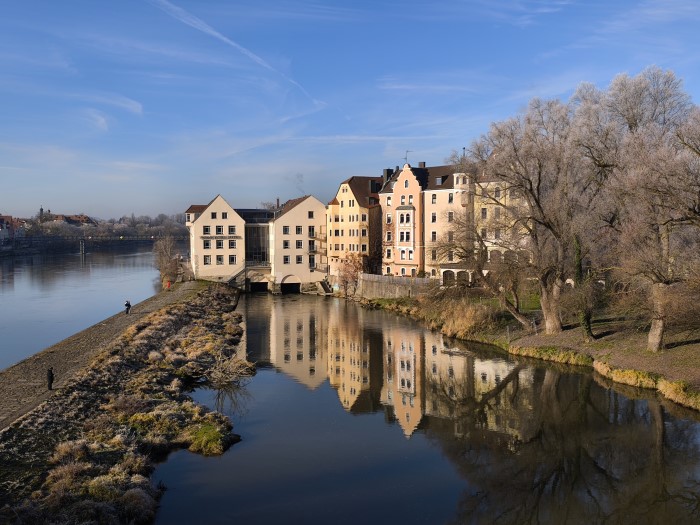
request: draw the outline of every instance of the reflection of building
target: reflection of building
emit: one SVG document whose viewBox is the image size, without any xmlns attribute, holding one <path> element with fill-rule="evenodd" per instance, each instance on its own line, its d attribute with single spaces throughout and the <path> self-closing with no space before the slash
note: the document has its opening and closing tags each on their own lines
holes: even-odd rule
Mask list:
<svg viewBox="0 0 700 525">
<path fill-rule="evenodd" d="M 404 327 L 384 327 L 384 386 L 382 390 L 382 402 L 392 407 L 395 416 L 404 433 L 408 437 L 418 428 L 424 412 L 424 381 L 423 372 L 424 340 L 421 333 L 406 331 Z"/>
<path fill-rule="evenodd" d="M 341 301 L 335 300 L 328 312 L 329 323 L 328 336 L 328 352 L 327 371 L 331 386 L 336 389 L 340 401 L 345 410 L 356 412 L 372 412 L 379 407 L 379 391 L 381 387 L 381 336 L 377 333 L 366 329 L 361 318 L 364 311 Z"/>
<path fill-rule="evenodd" d="M 270 363 L 305 386 L 314 389 L 321 385 L 326 379 L 324 364 L 327 358 L 326 341 L 328 332 L 326 317 L 328 305 L 325 301 L 315 301 L 311 299 L 292 303 L 284 301 L 272 301 L 271 306 L 269 327 L 270 341 Z"/>
</svg>

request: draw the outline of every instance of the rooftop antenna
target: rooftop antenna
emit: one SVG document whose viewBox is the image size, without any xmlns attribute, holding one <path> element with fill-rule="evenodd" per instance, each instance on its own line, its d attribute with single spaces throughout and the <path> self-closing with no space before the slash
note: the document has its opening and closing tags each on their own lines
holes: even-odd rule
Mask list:
<svg viewBox="0 0 700 525">
<path fill-rule="evenodd" d="M 411 150 L 405 150 L 405 154 L 404 159 L 405 163 L 408 163 L 408 153 L 413 151 Z"/>
</svg>

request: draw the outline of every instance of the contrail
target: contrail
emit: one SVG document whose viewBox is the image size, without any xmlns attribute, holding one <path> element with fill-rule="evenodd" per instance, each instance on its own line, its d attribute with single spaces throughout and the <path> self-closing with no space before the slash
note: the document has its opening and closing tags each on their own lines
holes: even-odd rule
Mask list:
<svg viewBox="0 0 700 525">
<path fill-rule="evenodd" d="M 251 51 L 240 45 L 219 32 L 202 20 L 183 9 L 173 4 L 166 0 L 148 0 L 149 2 L 177 20 L 195 29 L 215 38 L 232 47 L 262 67 L 279 75 L 288 82 L 295 86 L 315 104 L 323 104 L 322 102 L 315 99 L 297 82 L 272 66 L 263 59 Z"/>
</svg>

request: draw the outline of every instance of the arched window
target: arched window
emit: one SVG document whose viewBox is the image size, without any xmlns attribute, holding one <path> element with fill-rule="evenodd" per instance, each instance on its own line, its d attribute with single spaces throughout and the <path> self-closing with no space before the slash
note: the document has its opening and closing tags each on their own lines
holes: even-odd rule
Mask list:
<svg viewBox="0 0 700 525">
<path fill-rule="evenodd" d="M 409 186 L 409 181 L 406 179 L 404 182 L 404 188 L 408 188 Z"/>
</svg>

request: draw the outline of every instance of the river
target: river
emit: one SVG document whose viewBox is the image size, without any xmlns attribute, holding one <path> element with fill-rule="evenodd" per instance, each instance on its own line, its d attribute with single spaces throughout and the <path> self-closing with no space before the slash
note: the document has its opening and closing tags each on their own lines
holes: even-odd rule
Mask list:
<svg viewBox="0 0 700 525">
<path fill-rule="evenodd" d="M 85 254 L 35 255 L 0 259 L 0 369 L 6 368 L 120 311 L 128 298 L 133 305 L 150 297 L 160 289 L 159 275 L 154 265 L 154 256 L 149 246 L 137 250 L 117 250 Z"/>
<path fill-rule="evenodd" d="M 367 310 L 333 297 L 255 295 L 244 297 L 238 306 L 245 319 L 245 337 L 238 351 L 258 364 L 258 372 L 242 390 L 194 392 L 195 399 L 230 416 L 242 440 L 220 457 L 206 458 L 182 450 L 172 454 L 154 471 L 153 480 L 167 485 L 156 520 L 157 524 L 224 523 L 269 524 L 444 523 L 700 523 L 700 426 L 698 414 L 658 400 L 654 393 L 610 385 L 588 371 L 510 358 L 485 347 L 454 341 L 424 329 L 410 320 L 387 312 Z M 160 286 L 150 250 L 79 255 L 41 256 L 0 260 L 0 338 L 0 368 L 6 367 L 121 310 L 125 298 L 135 304 L 153 295 Z"/>
<path fill-rule="evenodd" d="M 258 373 L 242 391 L 197 391 L 196 399 L 229 415 L 241 440 L 221 457 L 205 458 L 182 450 L 173 454 L 154 472 L 154 479 L 167 485 L 156 523 L 336 524 L 377 523 L 424 524 L 459 523 L 698 523 L 700 496 L 700 429 L 697 414 L 661 402 L 650 392 L 613 388 L 588 372 L 560 366 L 515 360 L 484 347 L 450 340 L 395 314 L 364 309 L 339 299 L 301 296 L 246 296 L 238 306 L 246 321 L 246 337 L 239 351 L 258 363 Z"/>
</svg>

